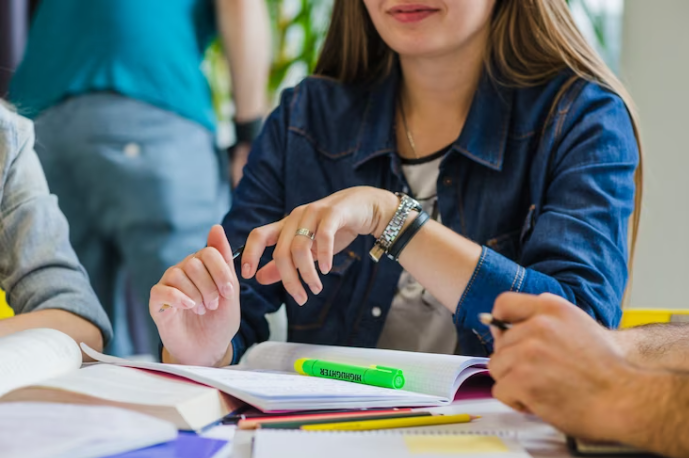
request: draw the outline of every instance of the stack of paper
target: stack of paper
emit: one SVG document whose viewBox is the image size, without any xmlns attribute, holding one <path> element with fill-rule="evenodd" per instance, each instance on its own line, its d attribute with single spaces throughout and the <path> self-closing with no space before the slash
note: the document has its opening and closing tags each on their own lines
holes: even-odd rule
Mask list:
<svg viewBox="0 0 689 458">
<path fill-rule="evenodd" d="M 0 455 L 4 458 L 92 458 L 116 454 L 151 446 L 176 439 L 177 431 L 173 424 L 155 418 L 119 408 L 36 403 L 9 403 L 0 405 Z"/>
</svg>

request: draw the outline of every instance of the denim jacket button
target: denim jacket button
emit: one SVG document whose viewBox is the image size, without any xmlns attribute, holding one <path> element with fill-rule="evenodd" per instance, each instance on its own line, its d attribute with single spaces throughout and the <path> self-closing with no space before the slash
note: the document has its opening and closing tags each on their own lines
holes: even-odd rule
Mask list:
<svg viewBox="0 0 689 458">
<path fill-rule="evenodd" d="M 443 185 L 448 186 L 450 186 L 451 185 L 453 181 L 452 178 L 448 177 L 447 177 L 443 179 Z"/>
<path fill-rule="evenodd" d="M 141 147 L 139 144 L 135 143 L 127 143 L 124 148 L 123 151 L 126 157 L 131 158 L 135 158 L 139 156 L 141 152 Z"/>
<path fill-rule="evenodd" d="M 378 307 L 373 307 L 371 312 L 373 317 L 375 317 L 377 318 L 381 316 L 382 312 L 382 310 Z"/>
</svg>

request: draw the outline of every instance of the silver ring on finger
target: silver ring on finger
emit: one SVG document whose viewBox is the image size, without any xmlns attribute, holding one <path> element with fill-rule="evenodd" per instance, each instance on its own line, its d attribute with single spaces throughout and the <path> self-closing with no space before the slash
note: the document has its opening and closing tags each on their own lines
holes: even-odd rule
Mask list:
<svg viewBox="0 0 689 458">
<path fill-rule="evenodd" d="M 298 236 L 303 236 L 308 238 L 313 241 L 315 238 L 315 234 L 308 229 L 306 228 L 299 228 L 296 232 L 297 237 Z"/>
</svg>

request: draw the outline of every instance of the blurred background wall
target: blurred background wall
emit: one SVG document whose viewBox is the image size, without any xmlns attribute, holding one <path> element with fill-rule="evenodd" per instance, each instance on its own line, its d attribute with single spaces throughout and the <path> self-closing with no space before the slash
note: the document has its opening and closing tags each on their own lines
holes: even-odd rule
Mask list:
<svg viewBox="0 0 689 458">
<path fill-rule="evenodd" d="M 645 196 L 632 292 L 632 307 L 645 307 L 689 308 L 689 295 L 686 289 L 689 283 L 689 151 L 687 144 L 689 117 L 689 23 L 689 0 L 625 0 L 624 6 L 620 68 L 621 76 L 636 102 L 640 111 L 642 132 L 645 149 Z"/>
</svg>

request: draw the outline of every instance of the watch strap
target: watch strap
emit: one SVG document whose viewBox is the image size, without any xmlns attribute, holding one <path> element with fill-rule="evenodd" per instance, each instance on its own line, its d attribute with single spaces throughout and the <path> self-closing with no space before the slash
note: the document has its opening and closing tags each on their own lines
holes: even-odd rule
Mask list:
<svg viewBox="0 0 689 458">
<path fill-rule="evenodd" d="M 234 124 L 235 128 L 235 144 L 244 143 L 251 143 L 258 137 L 261 132 L 263 125 L 263 118 L 258 118 L 253 120 L 245 122 L 237 122 L 236 120 Z"/>
<path fill-rule="evenodd" d="M 423 226 L 429 221 L 430 217 L 428 213 L 422 210 L 414 220 L 394 242 L 390 247 L 386 255 L 391 259 L 397 262 L 401 253 L 407 245 Z"/>
</svg>

